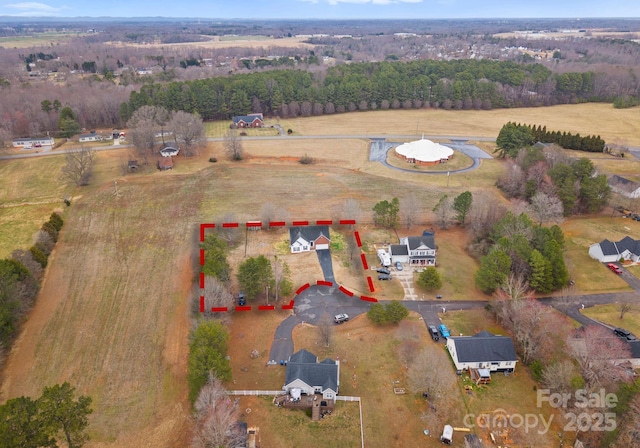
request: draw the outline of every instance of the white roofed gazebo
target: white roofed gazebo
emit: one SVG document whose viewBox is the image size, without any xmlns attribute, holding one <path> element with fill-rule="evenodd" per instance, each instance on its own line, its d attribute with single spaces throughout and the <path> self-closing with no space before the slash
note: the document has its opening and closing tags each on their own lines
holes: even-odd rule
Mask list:
<svg viewBox="0 0 640 448">
<path fill-rule="evenodd" d="M 445 163 L 453 156 L 454 151 L 450 148 L 427 139 L 423 138 L 419 140 L 403 144 L 395 148 L 396 154 L 409 163 L 420 165 L 436 165 L 441 163 Z"/>
</svg>

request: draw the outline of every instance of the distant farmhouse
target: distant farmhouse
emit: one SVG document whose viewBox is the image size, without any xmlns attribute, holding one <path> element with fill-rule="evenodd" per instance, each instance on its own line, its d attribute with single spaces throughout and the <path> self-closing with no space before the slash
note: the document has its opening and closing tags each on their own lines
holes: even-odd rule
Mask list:
<svg viewBox="0 0 640 448">
<path fill-rule="evenodd" d="M 106 139 L 106 138 L 101 135 L 96 133 L 97 132 L 92 132 L 88 134 L 81 134 L 79 137 L 79 141 L 80 143 L 89 142 L 102 141 Z"/>
<path fill-rule="evenodd" d="M 591 245 L 589 249 L 589 255 L 593 258 L 603 263 L 617 262 L 621 259 L 637 262 L 640 260 L 640 240 L 635 240 L 628 236 L 617 242 L 612 242 L 606 239 L 598 243 Z"/>
<path fill-rule="evenodd" d="M 390 247 L 391 261 L 394 263 L 398 262 L 405 263 L 415 266 L 435 266 L 436 262 L 436 257 L 435 232 L 431 231 L 425 230 L 421 236 L 410 236 L 401 238 L 399 244 L 391 245 Z"/>
<path fill-rule="evenodd" d="M 264 123 L 263 114 L 252 114 L 241 116 L 234 116 L 232 119 L 234 128 L 259 128 L 263 127 Z"/>
<path fill-rule="evenodd" d="M 518 360 L 513 342 L 510 337 L 494 335 L 486 331 L 483 331 L 473 336 L 452 336 L 447 339 L 447 348 L 454 363 L 457 370 L 461 371 L 469 369 L 485 369 L 489 371 L 513 371 Z"/>
<path fill-rule="evenodd" d="M 614 175 L 608 179 L 608 183 L 611 188 L 614 192 L 618 193 L 628 198 L 634 199 L 640 197 L 640 183 L 632 181 L 617 175 Z"/>
<path fill-rule="evenodd" d="M 296 253 L 307 252 L 317 250 L 325 250 L 330 248 L 330 240 L 329 227 L 325 225 L 326 226 L 314 226 L 290 227 L 290 247 L 291 253 Z"/>
<path fill-rule="evenodd" d="M 12 143 L 13 147 L 25 149 L 29 149 L 37 147 L 45 146 L 49 146 L 53 147 L 55 144 L 53 137 L 45 137 L 43 138 L 22 138 L 14 139 Z"/>
<path fill-rule="evenodd" d="M 180 150 L 178 147 L 167 144 L 165 147 L 160 150 L 160 153 L 162 157 L 172 157 L 178 155 Z"/>
</svg>

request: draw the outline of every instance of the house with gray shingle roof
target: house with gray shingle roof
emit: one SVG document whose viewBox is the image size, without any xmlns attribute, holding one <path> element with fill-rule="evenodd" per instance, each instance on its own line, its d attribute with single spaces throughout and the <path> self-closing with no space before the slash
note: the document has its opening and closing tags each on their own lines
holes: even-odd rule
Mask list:
<svg viewBox="0 0 640 448">
<path fill-rule="evenodd" d="M 285 384 L 282 389 L 290 394 L 292 390 L 297 390 L 306 395 L 322 394 L 323 399 L 335 402 L 339 389 L 339 361 L 333 360 L 329 358 L 319 362 L 317 356 L 307 350 L 303 349 L 290 356 L 286 366 L 286 371 Z"/>
<path fill-rule="evenodd" d="M 290 227 L 290 249 L 292 253 L 299 253 L 317 250 L 325 250 L 330 248 L 330 240 L 329 227 L 325 225 L 321 226 L 310 226 Z"/>
<path fill-rule="evenodd" d="M 232 117 L 233 125 L 234 128 L 258 128 L 263 127 L 264 123 L 263 114 L 249 114 L 242 116 L 236 116 Z"/>
<path fill-rule="evenodd" d="M 428 230 L 424 230 L 421 236 L 409 236 L 400 238 L 400 244 L 395 245 L 391 245 L 390 250 L 393 264 L 398 261 L 402 263 L 408 263 L 414 266 L 435 266 L 436 262 L 435 232 Z"/>
<path fill-rule="evenodd" d="M 510 337 L 494 335 L 487 331 L 483 331 L 473 336 L 452 336 L 447 339 L 447 348 L 458 371 L 469 369 L 487 369 L 491 371 L 513 371 L 518 361 L 513 341 Z"/>
<path fill-rule="evenodd" d="M 631 198 L 636 198 L 640 197 L 640 183 L 636 182 L 630 180 L 617 175 L 612 175 L 608 180 L 608 184 L 614 192 L 618 193 L 626 197 Z"/>
<path fill-rule="evenodd" d="M 589 249 L 589 255 L 593 258 L 603 263 L 617 262 L 621 259 L 637 262 L 640 260 L 640 240 L 635 240 L 628 236 L 616 242 L 612 242 L 606 239 L 598 243 L 591 245 Z"/>
</svg>

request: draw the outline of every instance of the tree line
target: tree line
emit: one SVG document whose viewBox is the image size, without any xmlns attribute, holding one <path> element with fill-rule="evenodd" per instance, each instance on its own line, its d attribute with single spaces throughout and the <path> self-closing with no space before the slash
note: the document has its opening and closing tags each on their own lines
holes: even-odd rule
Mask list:
<svg viewBox="0 0 640 448">
<path fill-rule="evenodd" d="M 498 147 L 496 151 L 503 157 L 507 156 L 514 157 L 519 149 L 525 147 L 530 146 L 537 142 L 546 143 L 554 143 L 566 149 L 577 150 L 589 152 L 604 152 L 605 148 L 605 141 L 599 136 L 590 135 L 581 137 L 579 133 L 575 135 L 565 131 L 548 131 L 546 126 L 537 125 L 519 124 L 508 122 L 501 129 L 496 141 Z"/>
<path fill-rule="evenodd" d="M 21 322 L 33 305 L 39 289 L 44 270 L 47 265 L 49 255 L 52 251 L 57 241 L 59 232 L 63 225 L 63 220 L 58 213 L 52 213 L 49 220 L 42 225 L 35 238 L 36 242 L 26 251 L 21 249 L 14 251 L 11 257 L 0 260 L 0 355 L 6 352 L 17 333 Z"/>
<path fill-rule="evenodd" d="M 161 106 L 169 110 L 182 110 L 193 113 L 197 112 L 204 120 L 223 119 L 252 112 L 291 117 L 339 113 L 349 111 L 401 108 L 438 107 L 448 109 L 486 109 L 546 104 L 546 99 L 553 98 L 553 103 L 584 101 L 604 101 L 608 98 L 594 97 L 593 88 L 594 81 L 592 72 L 554 74 L 542 65 L 483 60 L 456 60 L 450 61 L 421 60 L 406 62 L 384 62 L 347 64 L 328 68 L 322 75 L 300 70 L 278 70 L 163 84 L 150 83 L 131 93 L 128 101 L 120 106 L 120 116 L 126 122 L 136 110 L 144 105 Z"/>
</svg>

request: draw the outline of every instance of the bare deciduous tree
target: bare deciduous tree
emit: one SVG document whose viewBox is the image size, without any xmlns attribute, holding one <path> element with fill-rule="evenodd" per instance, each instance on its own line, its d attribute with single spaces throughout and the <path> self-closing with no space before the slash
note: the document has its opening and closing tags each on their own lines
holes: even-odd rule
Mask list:
<svg viewBox="0 0 640 448">
<path fill-rule="evenodd" d="M 237 403 L 229 397 L 220 380 L 211 375 L 208 382 L 201 390 L 194 405 L 196 413 L 194 418 L 195 422 L 191 446 L 193 448 L 225 447 L 230 448 L 239 448 L 245 445 L 245 437 L 238 423 L 238 417 Z"/>
<path fill-rule="evenodd" d="M 420 214 L 421 206 L 420 202 L 415 194 L 412 193 L 407 196 L 401 199 L 402 220 L 404 221 L 407 228 L 411 228 L 415 223 L 416 225 L 416 220 Z"/>
<path fill-rule="evenodd" d="M 570 392 L 572 389 L 572 380 L 576 374 L 575 367 L 573 363 L 568 359 L 564 359 L 548 365 L 544 369 L 542 375 L 542 381 L 546 387 L 556 392 Z"/>
<path fill-rule="evenodd" d="M 625 412 L 621 423 L 618 427 L 619 429 L 618 436 L 612 448 L 624 448 L 640 446 L 640 395 L 636 395 L 629 403 L 627 412 Z"/>
<path fill-rule="evenodd" d="M 599 387 L 620 381 L 627 377 L 622 367 L 614 365 L 612 361 L 618 359 L 627 359 L 631 356 L 629 347 L 609 330 L 599 325 L 591 325 L 574 331 L 572 335 L 567 339 L 567 351 L 577 362 L 588 389 Z"/>
<path fill-rule="evenodd" d="M 320 317 L 317 327 L 319 343 L 323 344 L 325 347 L 329 347 L 333 336 L 334 324 L 331 317 L 327 312 Z"/>
<path fill-rule="evenodd" d="M 447 229 L 453 222 L 455 211 L 453 208 L 453 200 L 454 199 L 445 194 L 439 201 L 436 205 L 433 210 L 436 213 L 438 225 L 443 229 Z"/>
<path fill-rule="evenodd" d="M 197 114 L 192 114 L 182 111 L 176 111 L 167 126 L 173 131 L 175 141 L 182 146 L 182 150 L 185 157 L 193 156 L 198 147 L 206 143 L 204 125 L 201 117 Z"/>
<path fill-rule="evenodd" d="M 238 242 L 242 235 L 240 229 L 237 227 L 223 227 L 221 223 L 235 223 L 239 221 L 235 213 L 229 212 L 223 215 L 221 219 L 217 221 L 221 224 L 217 227 L 220 237 L 223 239 L 231 246 L 235 245 Z"/>
<path fill-rule="evenodd" d="M 224 144 L 225 150 L 231 160 L 238 161 L 243 159 L 243 146 L 241 138 L 238 134 L 237 130 L 231 128 L 226 134 L 224 138 Z"/>
<path fill-rule="evenodd" d="M 451 371 L 451 364 L 444 351 L 435 349 L 434 347 L 428 346 L 415 355 L 409 366 L 408 375 L 409 387 L 415 393 L 427 392 L 429 396 L 429 400 L 437 406 L 442 403 L 447 396 L 453 392 L 456 387 L 456 378 Z"/>
<path fill-rule="evenodd" d="M 169 113 L 166 109 L 156 106 L 142 106 L 134 112 L 127 124 L 130 130 L 130 134 L 132 142 L 135 147 L 138 154 L 146 160 L 147 157 L 154 155 L 155 141 L 156 132 L 160 131 L 164 139 L 164 127 L 167 123 L 169 119 Z"/>
<path fill-rule="evenodd" d="M 261 219 L 267 226 L 269 222 L 280 221 L 286 221 L 290 218 L 288 212 L 284 209 L 271 202 L 266 202 L 268 203 L 264 203 L 261 209 Z"/>
<path fill-rule="evenodd" d="M 74 184 L 77 186 L 84 186 L 88 185 L 92 173 L 95 156 L 95 151 L 88 148 L 83 147 L 78 150 L 67 150 L 65 153 L 65 164 L 62 168 L 62 177 L 69 183 Z"/>
<path fill-rule="evenodd" d="M 529 210 L 533 218 L 538 222 L 541 227 L 542 223 L 550 222 L 558 223 L 562 221 L 564 211 L 562 203 L 558 197 L 549 195 L 539 190 L 531 199 L 529 206 Z"/>
<path fill-rule="evenodd" d="M 210 316 L 212 306 L 213 307 L 231 307 L 234 303 L 234 297 L 222 282 L 220 282 L 216 277 L 210 276 L 205 277 L 205 286 L 203 292 L 205 300 L 205 315 Z"/>
<path fill-rule="evenodd" d="M 619 318 L 620 320 L 624 319 L 624 315 L 632 309 L 632 305 L 628 302 L 619 302 L 617 305 L 617 310 L 621 312 Z"/>
</svg>

